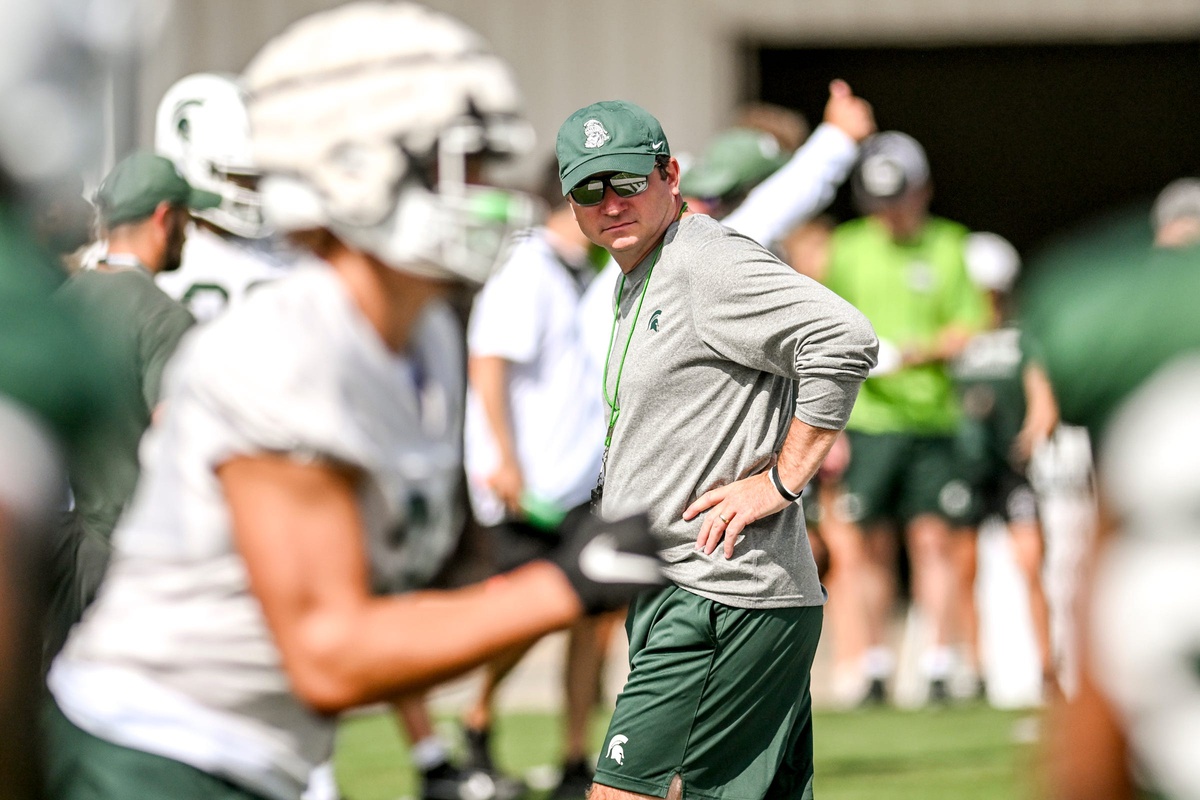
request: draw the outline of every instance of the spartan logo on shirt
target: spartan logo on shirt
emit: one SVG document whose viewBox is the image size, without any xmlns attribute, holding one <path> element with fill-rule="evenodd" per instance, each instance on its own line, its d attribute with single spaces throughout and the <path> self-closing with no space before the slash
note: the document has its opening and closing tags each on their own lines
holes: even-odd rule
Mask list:
<svg viewBox="0 0 1200 800">
<path fill-rule="evenodd" d="M 659 329 L 659 319 L 663 309 L 658 309 L 652 314 L 648 323 L 648 329 L 657 332 Z"/>
<path fill-rule="evenodd" d="M 584 147 L 588 149 L 593 149 L 598 148 L 605 144 L 611 138 L 609 133 L 601 122 L 595 119 L 590 119 L 584 123 L 585 141 Z"/>
<path fill-rule="evenodd" d="M 907 268 L 907 276 L 909 288 L 916 293 L 927 294 L 933 291 L 936 287 L 936 279 L 934 269 L 928 262 L 917 260 L 910 262 Z"/>
<path fill-rule="evenodd" d="M 609 743 L 607 750 L 607 757 L 616 761 L 619 765 L 623 765 L 624 754 L 623 745 L 628 742 L 628 737 L 618 734 L 613 736 Z"/>
</svg>

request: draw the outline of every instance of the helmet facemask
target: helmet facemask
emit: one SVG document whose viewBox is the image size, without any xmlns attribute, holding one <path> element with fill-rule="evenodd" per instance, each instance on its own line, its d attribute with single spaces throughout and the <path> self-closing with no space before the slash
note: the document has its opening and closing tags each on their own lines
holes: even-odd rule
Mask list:
<svg viewBox="0 0 1200 800">
<path fill-rule="evenodd" d="M 245 93 L 234 76 L 212 73 L 198 73 L 183 78 L 170 88 L 160 102 L 156 120 L 155 147 L 158 152 L 173 161 L 192 186 L 221 195 L 222 201 L 218 207 L 197 212 L 196 216 L 229 233 L 246 238 L 261 238 L 271 234 L 263 218 L 262 203 L 257 187 L 261 172 L 254 166 Z"/>
</svg>

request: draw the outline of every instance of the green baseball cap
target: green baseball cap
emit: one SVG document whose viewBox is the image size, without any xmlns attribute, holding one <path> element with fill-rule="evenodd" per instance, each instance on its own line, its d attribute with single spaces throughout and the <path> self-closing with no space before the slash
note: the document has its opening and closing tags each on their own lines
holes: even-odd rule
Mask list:
<svg viewBox="0 0 1200 800">
<path fill-rule="evenodd" d="M 657 119 L 643 108 L 627 101 L 600 101 L 576 111 L 561 125 L 557 136 L 556 149 L 563 195 L 589 176 L 606 172 L 627 172 L 639 175 L 648 175 L 653 171 L 656 155 L 670 155 L 669 144 Z"/>
<path fill-rule="evenodd" d="M 136 151 L 117 164 L 100 185 L 95 197 L 99 215 L 104 225 L 111 226 L 136 221 L 149 217 L 160 203 L 165 201 L 185 206 L 196 211 L 217 207 L 221 201 L 221 195 L 193 188 L 182 176 L 170 160 L 147 151 Z"/>
<path fill-rule="evenodd" d="M 764 179 L 787 162 L 788 156 L 782 152 L 776 139 L 768 133 L 744 128 L 734 128 L 719 135 L 699 160 L 682 175 L 680 189 L 682 195 L 703 198 L 719 198 L 737 190 L 748 189 Z"/>
</svg>

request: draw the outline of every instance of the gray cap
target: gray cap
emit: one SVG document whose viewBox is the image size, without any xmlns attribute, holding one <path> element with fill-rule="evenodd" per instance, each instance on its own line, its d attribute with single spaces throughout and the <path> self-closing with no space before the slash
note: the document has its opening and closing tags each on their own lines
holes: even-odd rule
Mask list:
<svg viewBox="0 0 1200 800">
<path fill-rule="evenodd" d="M 875 206 L 902 196 L 911 189 L 921 187 L 928 183 L 930 174 L 928 159 L 922 146 L 909 135 L 896 131 L 887 131 L 872 136 L 863 143 L 859 160 L 852 177 L 852 188 L 855 200 L 861 207 Z"/>
</svg>

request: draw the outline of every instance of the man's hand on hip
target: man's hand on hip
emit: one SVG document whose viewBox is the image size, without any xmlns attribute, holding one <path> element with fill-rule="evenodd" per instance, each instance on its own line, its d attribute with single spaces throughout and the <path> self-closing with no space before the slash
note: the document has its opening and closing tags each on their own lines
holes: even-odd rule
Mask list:
<svg viewBox="0 0 1200 800">
<path fill-rule="evenodd" d="M 690 521 L 703 512 L 707 511 L 695 546 L 707 554 L 713 554 L 724 536 L 724 553 L 726 558 L 732 558 L 735 544 L 745 528 L 753 522 L 781 511 L 791 504 L 781 496 L 766 473 L 760 473 L 704 493 L 684 511 L 683 519 Z"/>
</svg>

